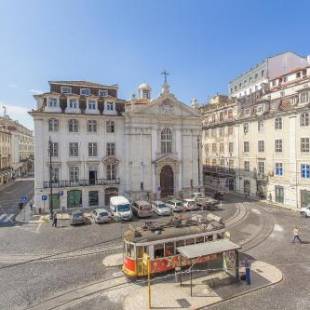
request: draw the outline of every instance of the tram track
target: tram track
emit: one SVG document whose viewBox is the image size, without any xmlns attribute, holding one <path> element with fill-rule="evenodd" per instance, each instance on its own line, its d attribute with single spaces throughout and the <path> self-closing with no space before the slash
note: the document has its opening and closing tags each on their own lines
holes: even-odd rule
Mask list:
<svg viewBox="0 0 310 310">
<path fill-rule="evenodd" d="M 83 300 L 102 293 L 107 293 L 111 291 L 130 287 L 138 284 L 142 285 L 146 283 L 146 280 L 141 280 L 132 282 L 122 275 L 107 279 L 106 279 L 64 292 L 64 293 L 51 297 L 38 304 L 26 308 L 25 310 L 52 310 L 57 309 L 62 310 L 81 302 Z M 262 224 L 261 228 L 255 236 L 247 240 L 242 244 L 243 250 L 248 251 L 265 241 L 269 236 L 273 230 L 274 224 L 273 217 L 264 213 L 264 218 L 261 219 Z M 249 213 L 248 207 L 243 204 L 238 204 L 238 208 L 231 218 L 227 219 L 226 224 L 227 229 L 238 225 L 246 219 Z M 116 251 L 121 249 L 121 245 L 114 244 L 107 249 L 99 250 L 95 249 L 86 253 L 80 253 L 52 258 L 50 259 L 61 259 L 96 254 L 108 253 L 109 250 Z M 155 279 L 157 281 L 162 281 L 167 277 L 166 276 Z M 97 284 L 98 288 L 92 290 Z M 82 294 L 81 290 L 86 292 Z M 170 277 L 174 275 L 169 275 Z"/>
<path fill-rule="evenodd" d="M 56 252 L 49 253 L 44 255 L 32 256 L 30 260 L 28 255 L 19 254 L 17 255 L 0 255 L 0 264 L 3 260 L 1 262 L 1 257 L 6 259 L 6 260 L 13 262 L 14 258 L 18 260 L 10 264 L 5 265 L 0 267 L 0 271 L 6 269 L 27 264 L 37 262 L 44 262 L 75 258 L 90 255 L 95 255 L 99 253 L 105 253 L 108 255 L 114 253 L 122 248 L 120 242 L 113 244 L 117 241 L 121 241 L 121 237 L 111 239 L 91 245 L 88 245 L 84 247 L 79 248 L 66 251 Z M 98 248 L 93 250 L 85 250 L 88 248 L 98 247 L 99 246 L 104 246 L 103 250 L 98 250 Z M 109 247 L 109 243 L 113 243 L 110 245 Z"/>
</svg>

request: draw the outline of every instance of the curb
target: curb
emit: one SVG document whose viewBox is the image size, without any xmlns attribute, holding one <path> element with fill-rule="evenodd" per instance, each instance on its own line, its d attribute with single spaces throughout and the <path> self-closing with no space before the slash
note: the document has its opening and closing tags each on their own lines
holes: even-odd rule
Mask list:
<svg viewBox="0 0 310 310">
<path fill-rule="evenodd" d="M 201 310 L 209 308 L 213 308 L 212 307 L 222 303 L 228 302 L 230 301 L 246 295 L 257 291 L 259 290 L 273 286 L 283 281 L 283 274 L 281 271 L 281 278 L 279 281 L 262 286 L 251 289 L 250 289 L 239 294 L 232 295 L 232 296 L 223 300 L 216 302 L 215 302 L 212 304 L 206 305 L 202 307 L 196 308 L 196 310 Z"/>
</svg>

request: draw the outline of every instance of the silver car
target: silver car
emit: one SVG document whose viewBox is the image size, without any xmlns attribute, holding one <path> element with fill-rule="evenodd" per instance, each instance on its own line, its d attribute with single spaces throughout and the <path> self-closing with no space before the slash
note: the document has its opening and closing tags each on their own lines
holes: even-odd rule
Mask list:
<svg viewBox="0 0 310 310">
<path fill-rule="evenodd" d="M 82 211 L 77 211 L 72 213 L 71 225 L 77 225 L 86 224 L 87 222 L 87 220 Z"/>
<path fill-rule="evenodd" d="M 111 213 L 106 210 L 107 209 L 102 208 L 98 208 L 98 209 L 93 210 L 92 215 L 92 219 L 93 217 L 94 222 L 99 224 L 108 223 L 112 221 L 112 217 Z"/>
<path fill-rule="evenodd" d="M 173 199 L 168 201 L 167 200 L 166 205 L 172 209 L 172 211 L 177 212 L 181 212 L 185 210 L 184 207 L 184 205 L 182 201 L 175 199 Z"/>
<path fill-rule="evenodd" d="M 160 216 L 167 216 L 171 215 L 172 211 L 170 207 L 165 204 L 164 202 L 160 201 L 153 201 L 152 204 L 152 208 L 155 213 Z"/>
</svg>

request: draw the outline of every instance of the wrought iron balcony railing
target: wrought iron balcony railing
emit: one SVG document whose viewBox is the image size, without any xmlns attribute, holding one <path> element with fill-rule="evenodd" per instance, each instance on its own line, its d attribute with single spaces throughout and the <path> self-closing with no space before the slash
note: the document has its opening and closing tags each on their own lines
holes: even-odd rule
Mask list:
<svg viewBox="0 0 310 310">
<path fill-rule="evenodd" d="M 52 187 L 55 188 L 75 187 L 82 186 L 86 186 L 105 185 L 112 185 L 121 183 L 119 178 L 114 178 L 116 179 L 97 179 L 93 180 L 83 179 L 76 181 L 64 180 L 60 180 L 56 182 L 52 182 Z M 50 185 L 50 181 L 44 181 L 43 184 L 43 188 L 49 188 L 51 184 Z"/>
</svg>

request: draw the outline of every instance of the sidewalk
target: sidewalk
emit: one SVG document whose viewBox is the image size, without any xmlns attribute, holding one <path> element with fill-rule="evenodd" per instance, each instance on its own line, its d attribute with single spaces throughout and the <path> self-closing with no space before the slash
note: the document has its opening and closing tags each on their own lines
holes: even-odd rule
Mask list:
<svg viewBox="0 0 310 310">
<path fill-rule="evenodd" d="M 183 282 L 182 287 L 179 283 L 169 282 L 152 284 L 151 288 L 152 302 L 152 308 L 163 309 L 175 308 L 192 309 L 197 309 L 229 299 L 244 295 L 256 290 L 278 283 L 282 280 L 282 274 L 280 270 L 269 264 L 259 261 L 255 261 L 252 265 L 252 285 L 247 285 L 244 281 L 229 283 L 229 277 L 225 272 L 220 272 L 213 274 L 200 277 L 193 280 L 193 296 L 190 295 L 190 284 L 189 280 Z M 127 310 L 144 309 L 148 309 L 148 301 L 147 286 L 140 287 L 136 284 L 136 289 L 130 292 L 132 293 L 127 296 L 123 302 L 123 309 Z M 240 272 L 244 271 L 240 267 Z M 207 285 L 213 283 L 215 285 Z"/>
<path fill-rule="evenodd" d="M 15 222 L 20 223 L 18 224 L 37 223 L 45 223 L 49 221 L 49 215 L 40 215 L 34 214 L 30 207 L 30 202 L 28 202 L 19 212 L 15 218 Z"/>
</svg>

